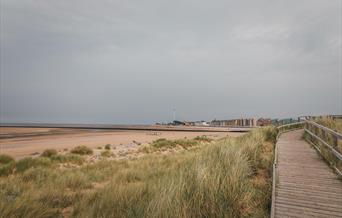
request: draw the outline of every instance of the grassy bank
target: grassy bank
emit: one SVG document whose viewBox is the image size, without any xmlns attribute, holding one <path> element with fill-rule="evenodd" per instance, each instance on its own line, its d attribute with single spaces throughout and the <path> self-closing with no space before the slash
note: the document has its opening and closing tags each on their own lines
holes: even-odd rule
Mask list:
<svg viewBox="0 0 342 218">
<path fill-rule="evenodd" d="M 335 119 L 335 120 L 330 118 L 324 117 L 326 118 L 318 118 L 314 120 L 316 122 L 333 130 L 342 134 L 342 120 L 340 119 Z"/>
<path fill-rule="evenodd" d="M 276 134 L 273 128 L 257 129 L 239 138 L 228 138 L 195 148 L 165 155 L 150 153 L 139 159 L 118 161 L 112 160 L 105 160 L 90 164 L 74 162 L 68 165 L 68 159 L 64 159 L 62 164 L 51 157 L 41 157 L 47 164 L 41 164 L 0 178 L 0 217 L 145 217 L 267 217 L 268 213 L 271 193 L 271 181 L 270 176 L 273 157 L 273 144 Z M 165 140 L 160 140 L 151 145 L 155 148 L 167 146 Z M 191 142 L 177 142 L 185 147 L 191 146 Z"/>
</svg>

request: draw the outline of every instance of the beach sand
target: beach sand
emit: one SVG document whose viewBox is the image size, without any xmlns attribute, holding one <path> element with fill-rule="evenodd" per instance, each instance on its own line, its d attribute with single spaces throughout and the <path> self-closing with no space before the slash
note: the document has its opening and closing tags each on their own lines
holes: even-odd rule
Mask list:
<svg viewBox="0 0 342 218">
<path fill-rule="evenodd" d="M 211 138 L 216 139 L 229 135 L 230 136 L 238 136 L 244 134 L 242 133 L 212 132 L 188 132 L 166 131 L 152 131 L 108 130 L 67 129 L 65 128 L 32 128 L 0 127 L 0 153 L 10 155 L 18 159 L 28 156 L 36 155 L 47 149 L 56 149 L 57 151 L 64 152 L 80 145 L 85 145 L 91 148 L 95 148 L 109 144 L 115 147 L 119 151 L 123 151 L 128 149 L 135 148 L 139 145 L 149 143 L 160 138 L 173 139 L 188 138 L 190 139 L 199 136 L 205 135 Z"/>
</svg>

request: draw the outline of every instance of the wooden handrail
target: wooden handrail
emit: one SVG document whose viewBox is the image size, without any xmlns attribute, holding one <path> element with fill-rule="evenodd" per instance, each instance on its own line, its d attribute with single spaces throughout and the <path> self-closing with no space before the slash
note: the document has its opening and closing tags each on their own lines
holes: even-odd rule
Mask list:
<svg viewBox="0 0 342 218">
<path fill-rule="evenodd" d="M 305 130 L 308 134 L 312 136 L 318 140 L 328 148 L 332 151 L 332 152 L 338 159 L 342 161 L 342 154 L 337 151 L 330 145 L 318 136 L 313 133 L 310 131 L 306 129 Z"/>
<path fill-rule="evenodd" d="M 276 127 L 279 129 L 289 126 L 297 125 L 302 124 L 306 123 L 304 122 L 306 121 L 300 121 L 302 122 L 297 122 L 283 125 Z"/>
<path fill-rule="evenodd" d="M 314 146 L 323 157 L 340 176 L 342 176 L 341 168 L 339 164 L 342 160 L 342 151 L 338 149 L 339 143 L 342 139 L 342 134 L 339 133 L 329 128 L 310 120 L 306 120 L 306 123 L 304 129 L 305 131 L 310 137 L 307 141 L 314 145 Z M 324 146 L 325 149 L 331 154 L 334 159 L 332 160 L 323 152 L 321 150 L 320 146 Z M 323 134 L 318 134 L 321 132 Z M 329 141 L 329 136 L 331 137 Z M 332 145 L 331 143 L 332 140 Z"/>
<path fill-rule="evenodd" d="M 310 120 L 306 121 L 306 122 L 311 124 L 325 131 L 326 131 L 340 139 L 342 139 L 342 134 L 339 133 L 331 129 L 324 126 L 313 121 L 309 121 Z"/>
</svg>

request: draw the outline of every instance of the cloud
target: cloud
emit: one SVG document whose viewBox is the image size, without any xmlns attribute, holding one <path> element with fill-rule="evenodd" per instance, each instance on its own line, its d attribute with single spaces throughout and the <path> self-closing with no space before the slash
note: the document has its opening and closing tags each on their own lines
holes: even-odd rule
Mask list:
<svg viewBox="0 0 342 218">
<path fill-rule="evenodd" d="M 173 108 L 177 108 L 179 118 L 188 120 L 238 117 L 243 116 L 294 116 L 306 114 L 342 113 L 341 79 L 341 0 L 330 0 L 272 1 L 268 0 L 254 1 L 170 1 L 150 0 L 146 1 L 38 0 L 1 0 L 1 90 L 0 121 L 5 122 L 57 122 L 146 123 L 171 120 Z"/>
</svg>

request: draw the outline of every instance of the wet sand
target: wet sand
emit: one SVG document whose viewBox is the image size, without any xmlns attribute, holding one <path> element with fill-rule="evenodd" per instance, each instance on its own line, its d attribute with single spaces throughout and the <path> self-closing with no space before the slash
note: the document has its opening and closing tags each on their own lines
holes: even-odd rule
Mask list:
<svg viewBox="0 0 342 218">
<path fill-rule="evenodd" d="M 229 135 L 230 136 L 238 136 L 244 133 L 210 132 L 187 132 L 165 131 L 155 131 L 113 130 L 95 130 L 52 128 L 24 128 L 4 127 L 0 127 L 0 153 L 10 155 L 18 159 L 34 154 L 40 153 L 46 149 L 51 148 L 61 151 L 68 149 L 69 150 L 79 145 L 85 145 L 91 148 L 95 148 L 109 144 L 113 145 L 119 150 L 137 146 L 148 143 L 160 138 L 174 139 L 185 138 L 193 138 L 197 136 L 205 135 L 211 138 L 216 139 Z"/>
</svg>

